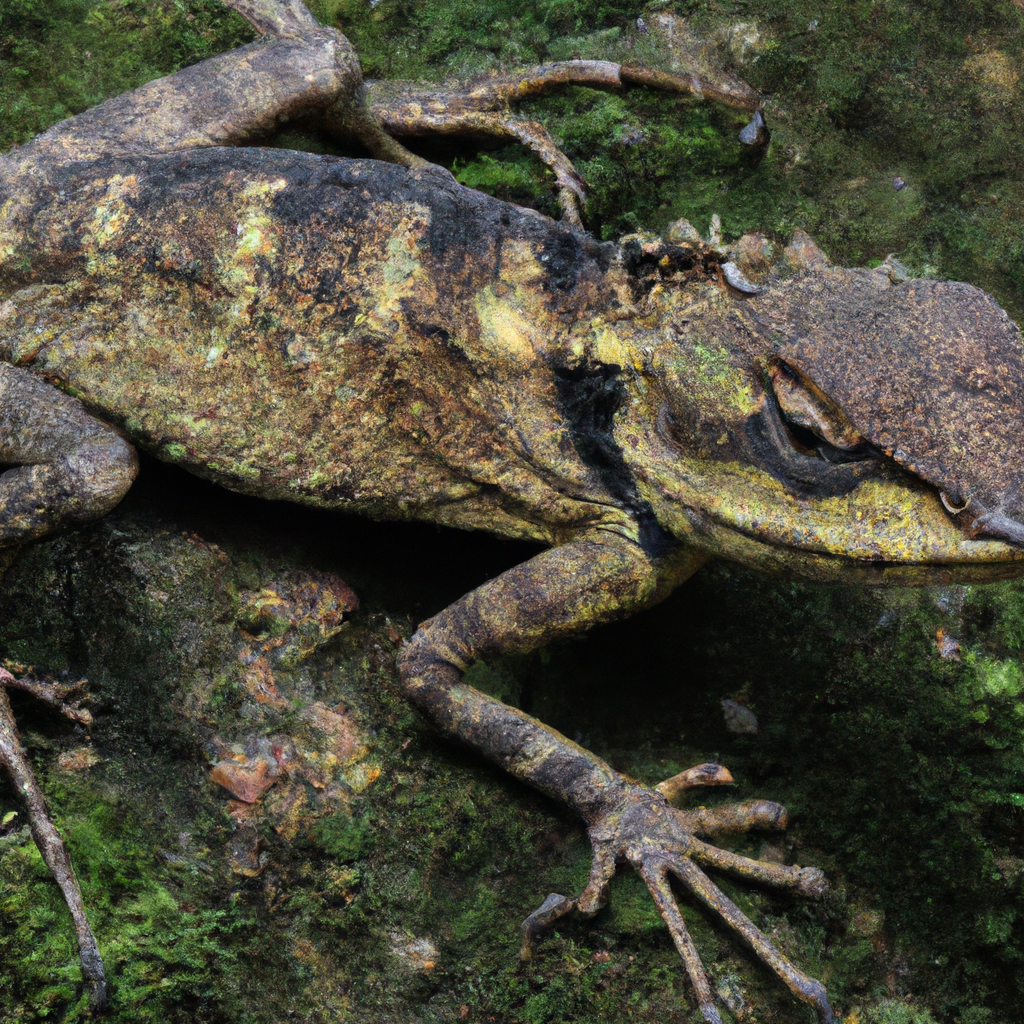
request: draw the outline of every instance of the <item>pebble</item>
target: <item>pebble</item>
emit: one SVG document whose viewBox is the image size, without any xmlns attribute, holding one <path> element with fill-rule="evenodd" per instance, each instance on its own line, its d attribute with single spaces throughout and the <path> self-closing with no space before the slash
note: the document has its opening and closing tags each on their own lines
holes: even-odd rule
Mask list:
<svg viewBox="0 0 1024 1024">
<path fill-rule="evenodd" d="M 758 735 L 758 721 L 754 711 L 730 699 L 726 699 L 721 702 L 727 731 L 735 735 Z"/>
</svg>

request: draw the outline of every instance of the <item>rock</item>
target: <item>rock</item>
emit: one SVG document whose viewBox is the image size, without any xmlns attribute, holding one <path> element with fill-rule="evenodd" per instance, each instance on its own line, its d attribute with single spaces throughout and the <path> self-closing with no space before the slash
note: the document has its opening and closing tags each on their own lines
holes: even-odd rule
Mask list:
<svg viewBox="0 0 1024 1024">
<path fill-rule="evenodd" d="M 754 295 L 763 291 L 759 286 L 748 280 L 738 266 L 732 260 L 721 264 L 722 275 L 729 286 L 742 294 Z"/>
<path fill-rule="evenodd" d="M 722 228 L 720 216 L 717 213 L 712 215 L 708 231 L 708 244 L 714 248 L 719 248 L 722 243 Z"/>
<path fill-rule="evenodd" d="M 886 258 L 885 261 L 876 268 L 880 272 L 885 273 L 893 283 L 900 283 L 909 279 L 913 276 L 911 272 L 894 254 L 890 253 Z"/>
<path fill-rule="evenodd" d="M 736 63 L 747 64 L 755 61 L 765 49 L 765 40 L 761 31 L 756 22 L 737 22 L 726 26 L 715 33 L 715 41 L 724 47 Z"/>
<path fill-rule="evenodd" d="M 936 632 L 936 648 L 941 659 L 948 660 L 952 660 L 956 661 L 960 660 L 960 653 L 961 647 L 959 641 L 954 637 L 947 633 L 945 629 L 940 627 Z"/>
<path fill-rule="evenodd" d="M 412 971 L 432 971 L 437 965 L 440 954 L 434 942 L 428 937 L 412 937 L 397 931 L 391 933 L 391 952 L 402 964 Z"/>
<path fill-rule="evenodd" d="M 321 788 L 325 787 L 337 769 L 344 767 L 368 753 L 366 741 L 342 707 L 330 709 L 323 702 L 317 701 L 303 710 L 299 718 L 305 726 L 312 742 L 310 746 L 295 746 L 302 768 L 293 770 L 293 774 L 300 772 L 312 784 Z"/>
<path fill-rule="evenodd" d="M 758 723 L 755 712 L 733 700 L 726 699 L 721 702 L 724 715 L 726 730 L 735 735 L 758 735 Z"/>
<path fill-rule="evenodd" d="M 769 269 L 773 256 L 773 245 L 760 232 L 751 232 L 743 235 L 733 247 L 732 254 L 735 261 L 742 271 L 751 276 Z"/>
<path fill-rule="evenodd" d="M 669 224 L 665 231 L 664 237 L 667 242 L 674 244 L 684 244 L 690 242 L 701 242 L 701 235 L 687 219 L 679 219 Z"/>
<path fill-rule="evenodd" d="M 237 620 L 238 628 L 249 641 L 262 640 L 260 649 L 265 653 L 272 652 L 275 663 L 290 669 L 341 631 L 348 616 L 359 607 L 358 597 L 337 574 L 294 569 L 285 572 L 258 591 L 245 591 L 240 595 L 242 603 Z"/>
<path fill-rule="evenodd" d="M 827 256 L 804 230 L 797 229 L 794 233 L 790 242 L 784 252 L 784 256 L 795 270 L 813 269 L 830 266 L 831 262 Z"/>
<path fill-rule="evenodd" d="M 268 762 L 261 757 L 252 761 L 239 762 L 230 760 L 219 762 L 211 771 L 212 780 L 230 792 L 236 799 L 246 803 L 255 803 L 274 782 L 280 770 L 273 770 Z"/>
<path fill-rule="evenodd" d="M 262 849 L 262 844 L 255 826 L 247 822 L 239 827 L 237 835 L 229 848 L 229 862 L 231 870 L 234 874 L 244 877 L 253 878 L 257 876 L 262 872 L 265 865 L 265 860 L 261 853 Z"/>
<path fill-rule="evenodd" d="M 57 762 L 59 768 L 64 771 L 74 772 L 87 770 L 102 760 L 95 752 L 90 745 L 84 745 L 62 752 L 59 756 Z"/>
</svg>

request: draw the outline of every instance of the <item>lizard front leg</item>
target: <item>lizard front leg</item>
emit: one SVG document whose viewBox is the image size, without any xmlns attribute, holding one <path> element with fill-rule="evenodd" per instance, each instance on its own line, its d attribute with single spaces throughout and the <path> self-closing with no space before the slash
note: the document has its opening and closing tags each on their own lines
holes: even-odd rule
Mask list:
<svg viewBox="0 0 1024 1024">
<path fill-rule="evenodd" d="M 0 466 L 7 467 L 0 475 L 0 548 L 39 538 L 63 526 L 98 518 L 112 509 L 129 489 L 139 468 L 135 451 L 115 430 L 88 414 L 80 403 L 25 370 L 0 361 Z"/>
<path fill-rule="evenodd" d="M 823 1024 L 834 1019 L 822 984 L 797 970 L 710 880 L 701 867 L 710 867 L 807 895 L 818 895 L 826 888 L 820 871 L 760 863 L 720 850 L 695 836 L 778 821 L 778 805 L 753 805 L 732 815 L 701 817 L 672 807 L 664 795 L 614 771 L 607 763 L 534 718 L 462 683 L 461 674 L 478 658 L 506 652 L 524 652 L 656 602 L 700 565 L 704 557 L 682 551 L 667 558 L 652 559 L 640 546 L 614 533 L 596 533 L 544 552 L 478 588 L 420 626 L 400 660 L 400 674 L 405 691 L 445 735 L 461 740 L 524 782 L 569 805 L 587 823 L 594 853 L 590 882 L 576 900 L 553 894 L 524 923 L 525 949 L 537 933 L 571 910 L 590 916 L 603 906 L 617 862 L 629 861 L 644 878 L 684 962 L 706 1022 L 720 1024 L 711 985 L 672 893 L 670 879 L 678 882 L 720 916 L 800 999 L 815 1007 Z"/>
<path fill-rule="evenodd" d="M 0 569 L 6 564 L 5 551 L 23 542 L 36 539 L 60 527 L 101 516 L 114 507 L 129 488 L 138 470 L 134 449 L 110 427 L 90 416 L 76 399 L 62 393 L 25 370 L 0 362 L 0 465 L 12 467 L 0 474 Z M 88 723 L 92 716 L 66 700 L 69 690 L 52 685 L 17 679 L 0 666 L 0 767 L 6 770 L 26 808 L 34 841 L 63 893 L 75 924 L 83 976 L 90 988 L 93 1008 L 104 1005 L 106 984 L 102 960 L 84 911 L 83 901 L 66 849 L 48 814 L 45 801 L 21 743 L 5 688 L 23 688 L 58 708 L 75 722 Z"/>
<path fill-rule="evenodd" d="M 48 813 L 45 800 L 25 751 L 21 744 L 7 693 L 8 688 L 26 690 L 63 712 L 69 719 L 84 724 L 91 722 L 91 715 L 79 707 L 80 700 L 69 702 L 65 699 L 73 689 L 27 679 L 17 679 L 0 665 L 0 765 L 9 775 L 15 791 L 25 807 L 32 836 L 46 864 L 61 890 L 73 920 L 79 952 L 82 975 L 90 991 L 90 1004 L 94 1010 L 105 1005 L 107 985 L 103 963 L 94 935 L 87 919 L 81 893 L 68 852 Z"/>
</svg>

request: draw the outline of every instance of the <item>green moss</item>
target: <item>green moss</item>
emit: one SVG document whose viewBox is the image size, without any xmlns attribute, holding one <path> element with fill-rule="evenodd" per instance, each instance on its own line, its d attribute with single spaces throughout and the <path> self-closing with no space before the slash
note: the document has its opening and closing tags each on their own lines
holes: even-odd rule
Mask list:
<svg viewBox="0 0 1024 1024">
<path fill-rule="evenodd" d="M 219 902 L 203 874 L 178 868 L 172 856 L 159 849 L 161 842 L 174 843 L 170 836 L 155 837 L 131 811 L 115 803 L 96 802 L 96 791 L 70 778 L 62 787 L 56 778 L 48 779 L 48 798 L 61 809 L 57 817 L 72 856 L 92 925 L 104 955 L 108 975 L 115 980 L 109 1016 L 110 1021 L 216 1020 L 238 997 L 235 981 L 247 941 L 239 934 L 253 924 L 250 914 L 234 902 Z M 81 990 L 74 935 L 67 910 L 26 828 L 8 839 L 0 861 L 0 986 L 5 1006 L 0 1018 L 5 1021 L 80 1020 L 87 1016 L 87 997 Z M 186 1007 L 203 1003 L 217 996 L 218 1014 L 189 1016 Z"/>
<path fill-rule="evenodd" d="M 916 1008 L 904 1002 L 893 1000 L 885 1000 L 870 1012 L 865 1019 L 873 1024 L 935 1024 L 935 1019 L 927 1010 Z"/>
<path fill-rule="evenodd" d="M 368 822 L 363 819 L 354 819 L 342 812 L 333 814 L 320 819 L 316 823 L 313 830 L 313 840 L 333 861 L 344 864 L 355 860 L 365 855 L 368 849 Z"/>
<path fill-rule="evenodd" d="M 24 142 L 55 122 L 92 107 L 104 99 L 253 38 L 243 20 L 212 0 L 172 0 L 113 2 L 106 0 L 0 0 L 0 109 L 5 110 L 0 130 L 0 151 Z"/>
</svg>

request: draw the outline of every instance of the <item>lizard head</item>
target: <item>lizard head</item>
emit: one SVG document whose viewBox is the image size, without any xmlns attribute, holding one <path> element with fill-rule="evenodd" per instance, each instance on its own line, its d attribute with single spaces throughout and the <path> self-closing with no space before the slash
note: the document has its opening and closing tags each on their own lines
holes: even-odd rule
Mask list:
<svg viewBox="0 0 1024 1024">
<path fill-rule="evenodd" d="M 674 535 L 697 533 L 710 552 L 764 567 L 767 561 L 815 577 L 915 582 L 995 578 L 1024 572 L 1024 351 L 1019 330 L 989 294 L 967 284 L 922 279 L 893 284 L 883 272 L 818 265 L 788 279 L 774 278 L 752 298 L 704 293 L 702 311 L 685 301 L 673 313 L 647 363 L 658 409 L 648 406 L 660 450 L 645 478 L 645 495 Z"/>
</svg>

